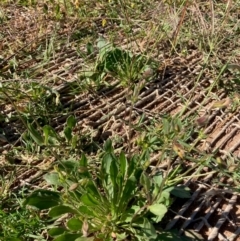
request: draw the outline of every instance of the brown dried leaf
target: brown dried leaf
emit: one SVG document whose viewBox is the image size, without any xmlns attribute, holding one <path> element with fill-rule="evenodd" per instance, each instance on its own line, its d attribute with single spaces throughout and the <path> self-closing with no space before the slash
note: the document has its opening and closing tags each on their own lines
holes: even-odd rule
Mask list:
<svg viewBox="0 0 240 241">
<path fill-rule="evenodd" d="M 85 219 L 82 226 L 82 233 L 84 237 L 87 237 L 88 236 L 88 232 L 89 226 L 87 220 L 88 219 Z"/>
<path fill-rule="evenodd" d="M 209 115 L 205 115 L 203 116 L 202 116 L 196 119 L 196 124 L 201 127 L 203 127 L 207 125 L 209 121 Z"/>
</svg>

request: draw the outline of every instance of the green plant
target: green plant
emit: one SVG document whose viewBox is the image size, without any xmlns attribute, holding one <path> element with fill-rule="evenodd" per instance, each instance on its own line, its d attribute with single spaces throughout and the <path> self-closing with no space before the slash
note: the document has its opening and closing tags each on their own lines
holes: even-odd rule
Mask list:
<svg viewBox="0 0 240 241">
<path fill-rule="evenodd" d="M 39 214 L 36 210 L 31 209 L 23 207 L 22 202 L 22 198 L 17 197 L 17 196 L 12 194 L 12 195 L 5 199 L 1 200 L 0 213 L 0 217 L 1 221 L 0 226 L 0 240 L 23 241 L 29 241 L 35 239 L 43 241 L 45 240 L 43 234 L 42 236 L 42 232 L 46 227 L 46 223 L 40 219 Z"/>
<path fill-rule="evenodd" d="M 135 55 L 128 51 L 118 48 L 113 45 L 109 43 L 103 38 L 99 38 L 97 42 L 97 46 L 99 51 L 98 57 L 93 71 L 87 71 L 81 78 L 87 79 L 89 81 L 93 81 L 98 87 L 105 83 L 106 85 L 106 78 L 110 76 L 120 81 L 121 85 L 125 87 L 133 87 L 141 78 L 148 79 L 154 76 L 152 68 L 156 68 L 156 63 L 152 60 L 143 55 Z M 91 45 L 87 45 L 87 50 L 91 53 L 93 48 Z M 151 75 L 147 74 L 151 71 Z"/>
<path fill-rule="evenodd" d="M 119 155 L 115 155 L 110 139 L 105 144 L 103 153 L 100 159 L 100 163 L 89 162 L 84 154 L 79 161 L 71 160 L 63 161 L 55 168 L 56 172 L 45 175 L 45 179 L 56 188 L 61 187 L 63 191 L 59 192 L 46 190 L 35 190 L 25 201 L 25 205 L 29 205 L 34 206 L 40 209 L 46 209 L 51 208 L 49 212 L 49 216 L 56 219 L 68 214 L 64 227 L 57 221 L 55 223 L 56 227 L 49 230 L 49 234 L 53 237 L 55 241 L 62 240 L 100 240 L 162 240 L 163 234 L 170 236 L 158 227 L 172 202 L 172 195 L 189 198 L 189 190 L 182 186 L 168 186 L 164 184 L 163 172 L 157 172 L 151 175 L 147 172 L 146 158 L 138 158 L 142 155 L 134 155 L 128 159 L 122 151 Z M 177 240 L 176 237 L 171 240 Z"/>
</svg>

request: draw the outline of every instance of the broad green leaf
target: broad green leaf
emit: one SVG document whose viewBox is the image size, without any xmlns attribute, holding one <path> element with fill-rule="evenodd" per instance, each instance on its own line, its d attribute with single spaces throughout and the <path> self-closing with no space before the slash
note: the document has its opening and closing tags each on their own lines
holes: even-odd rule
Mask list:
<svg viewBox="0 0 240 241">
<path fill-rule="evenodd" d="M 78 213 L 77 211 L 69 206 L 61 205 L 57 206 L 56 206 L 51 209 L 49 213 L 49 216 L 52 217 L 57 217 L 64 214 L 69 213 L 75 214 Z"/>
<path fill-rule="evenodd" d="M 165 205 L 161 204 L 154 204 L 148 207 L 148 208 L 150 212 L 157 216 L 158 220 L 158 221 L 162 221 L 161 220 L 164 216 L 168 210 L 167 209 Z"/>
<path fill-rule="evenodd" d="M 67 225 L 68 228 L 72 231 L 81 231 L 83 223 L 82 221 L 77 218 L 70 218 L 72 219 L 68 220 Z"/>
<path fill-rule="evenodd" d="M 161 192 L 161 196 L 160 194 L 157 201 L 156 199 L 156 203 L 161 203 L 167 205 L 167 206 L 170 205 L 170 193 L 164 190 L 164 191 Z"/>
<path fill-rule="evenodd" d="M 117 185 L 116 184 L 116 180 L 118 175 L 119 170 L 118 169 L 117 163 L 116 162 L 118 161 L 114 160 L 111 162 L 110 169 L 110 175 L 113 186 Z M 115 191 L 117 191 L 116 189 Z"/>
<path fill-rule="evenodd" d="M 111 153 L 106 153 L 103 158 L 101 167 L 102 173 L 103 174 L 110 174 L 110 168 L 112 160 L 113 160 L 112 155 Z"/>
<path fill-rule="evenodd" d="M 54 172 L 50 173 L 48 173 L 43 176 L 44 179 L 48 184 L 53 185 L 59 185 L 59 177 L 58 173 Z"/>
<path fill-rule="evenodd" d="M 77 122 L 74 116 L 72 115 L 70 115 L 67 119 L 67 127 L 69 127 L 71 129 L 75 127 Z"/>
<path fill-rule="evenodd" d="M 105 143 L 104 144 L 104 151 L 107 153 L 113 153 L 114 149 L 113 151 L 112 142 L 110 139 L 107 139 Z"/>
<path fill-rule="evenodd" d="M 173 195 L 180 198 L 189 198 L 191 197 L 190 190 L 188 187 L 184 186 L 176 186 L 169 192 Z"/>
<path fill-rule="evenodd" d="M 122 176 L 125 177 L 127 176 L 128 162 L 126 158 L 124 153 L 122 152 L 121 151 L 119 158 L 119 165 L 120 171 Z"/>
<path fill-rule="evenodd" d="M 52 237 L 58 236 L 62 234 L 66 231 L 67 231 L 65 228 L 61 227 L 55 227 L 57 228 L 53 228 L 48 231 L 48 234 Z"/>
<path fill-rule="evenodd" d="M 87 206 L 80 206 L 78 209 L 82 216 L 86 217 L 90 217 L 94 216 L 94 212 L 90 210 Z"/>
<path fill-rule="evenodd" d="M 147 218 L 141 218 L 135 221 L 133 221 L 132 226 L 136 227 L 140 227 L 141 228 L 140 232 L 137 232 L 138 235 L 142 233 L 141 237 L 155 238 L 157 236 L 156 231 L 154 227 Z"/>
<path fill-rule="evenodd" d="M 58 205 L 59 203 L 60 205 L 61 198 L 60 200 L 60 195 L 58 192 L 54 192 L 49 190 L 44 190 L 40 189 L 33 192 L 26 198 L 23 204 L 33 206 L 41 210 L 50 208 Z"/>
<path fill-rule="evenodd" d="M 84 204 L 87 206 L 95 206 L 100 205 L 99 201 L 96 199 L 91 195 L 87 193 L 83 195 L 82 194 L 81 200 L 83 203 Z"/>
<path fill-rule="evenodd" d="M 54 239 L 53 241 L 75 241 L 76 239 L 81 237 L 83 235 L 79 234 L 75 234 L 65 233 L 61 235 Z"/>
</svg>

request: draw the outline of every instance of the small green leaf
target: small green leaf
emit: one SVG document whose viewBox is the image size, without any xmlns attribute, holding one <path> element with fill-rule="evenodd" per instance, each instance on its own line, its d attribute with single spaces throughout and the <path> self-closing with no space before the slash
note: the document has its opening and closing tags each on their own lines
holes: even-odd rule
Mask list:
<svg viewBox="0 0 240 241">
<path fill-rule="evenodd" d="M 144 188 L 146 193 L 149 193 L 150 192 L 151 184 L 150 178 L 148 177 L 146 173 L 143 172 L 140 178 L 140 182 L 143 186 Z"/>
<path fill-rule="evenodd" d="M 33 206 L 41 210 L 50 208 L 56 206 L 60 203 L 60 195 L 58 192 L 54 192 L 49 190 L 41 190 L 41 189 L 33 192 L 26 198 L 23 204 Z"/>
<path fill-rule="evenodd" d="M 43 176 L 44 179 L 48 184 L 53 185 L 59 185 L 59 177 L 58 173 L 54 172 L 50 173 L 48 173 Z"/>
<path fill-rule="evenodd" d="M 67 119 L 67 127 L 69 127 L 71 129 L 75 127 L 77 122 L 74 116 L 70 115 Z"/>
<path fill-rule="evenodd" d="M 44 144 L 44 140 L 42 135 L 37 131 L 35 127 L 33 127 L 33 125 L 29 123 L 27 123 L 29 134 L 30 132 L 30 135 L 35 142 L 40 146 L 42 146 Z"/>
<path fill-rule="evenodd" d="M 81 231 L 83 223 L 82 221 L 81 221 L 77 218 L 71 218 L 69 221 L 68 219 L 67 226 L 71 231 Z"/>
<path fill-rule="evenodd" d="M 57 217 L 64 214 L 69 213 L 75 214 L 78 213 L 78 212 L 69 206 L 61 205 L 57 206 L 56 206 L 51 209 L 49 213 L 49 216 L 52 217 Z"/>
<path fill-rule="evenodd" d="M 44 141 L 45 145 L 54 143 L 54 141 L 57 142 L 55 141 L 60 139 L 59 138 L 56 132 L 51 126 L 47 125 L 46 124 L 43 128 L 44 138 L 45 136 Z"/>
<path fill-rule="evenodd" d="M 79 162 L 81 168 L 82 167 L 87 167 L 88 163 L 88 161 L 85 155 L 83 153 Z"/>
<path fill-rule="evenodd" d="M 155 201 L 158 203 L 162 203 L 166 205 L 169 205 L 170 203 L 170 193 L 164 190 L 163 192 L 162 190 L 160 197 L 157 198 L 159 199 Z"/>
<path fill-rule="evenodd" d="M 86 47 L 87 51 L 88 56 L 89 55 L 92 54 L 94 50 L 93 45 L 92 43 L 87 43 Z"/>
<path fill-rule="evenodd" d="M 188 187 L 184 186 L 176 186 L 169 192 L 173 195 L 180 198 L 189 198 L 191 197 L 190 190 Z"/>
<path fill-rule="evenodd" d="M 166 214 L 167 210 L 166 206 L 162 204 L 154 204 L 148 207 L 150 212 L 157 216 L 158 220 L 158 221 L 162 221 L 161 220 L 164 216 Z"/>
<path fill-rule="evenodd" d="M 70 127 L 66 127 L 65 129 L 64 127 L 64 134 L 67 140 L 70 141 L 71 141 L 72 137 L 72 129 Z"/>
<path fill-rule="evenodd" d="M 52 237 L 58 236 L 62 234 L 66 231 L 68 231 L 66 229 L 61 227 L 56 227 L 58 228 L 53 228 L 48 231 L 48 234 Z"/>
<path fill-rule="evenodd" d="M 99 37 L 99 39 L 97 41 L 97 47 L 100 49 L 104 47 L 108 44 L 106 40 L 107 39 L 102 38 L 104 37 Z"/>
</svg>

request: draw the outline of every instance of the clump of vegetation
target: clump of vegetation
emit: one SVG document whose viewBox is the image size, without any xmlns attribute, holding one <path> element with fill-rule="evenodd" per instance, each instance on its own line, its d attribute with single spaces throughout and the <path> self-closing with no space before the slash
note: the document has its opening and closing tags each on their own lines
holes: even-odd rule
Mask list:
<svg viewBox="0 0 240 241">
<path fill-rule="evenodd" d="M 50 208 L 49 217 L 57 219 L 55 222 L 56 227 L 49 230 L 49 235 L 53 237 L 55 241 L 60 240 L 96 240 L 163 240 L 165 236 L 169 236 L 169 233 L 161 230 L 159 224 L 167 212 L 172 202 L 174 196 L 185 198 L 190 198 L 189 189 L 183 186 L 168 186 L 165 182 L 162 172 L 156 172 L 155 174 L 149 175 L 147 171 L 146 160 L 140 158 L 140 155 L 134 155 L 128 159 L 122 151 L 119 155 L 114 154 L 114 150 L 109 139 L 105 144 L 104 151 L 100 158 L 99 163 L 95 163 L 88 161 L 84 154 L 80 160 L 69 160 L 63 161 L 55 167 L 56 172 L 50 173 L 45 175 L 45 179 L 56 189 L 62 188 L 60 192 L 45 190 L 36 190 L 26 199 L 25 204 L 34 206 L 40 209 Z M 64 221 L 58 222 L 64 214 L 65 216 Z M 173 234 L 172 240 L 177 240 Z"/>
</svg>

